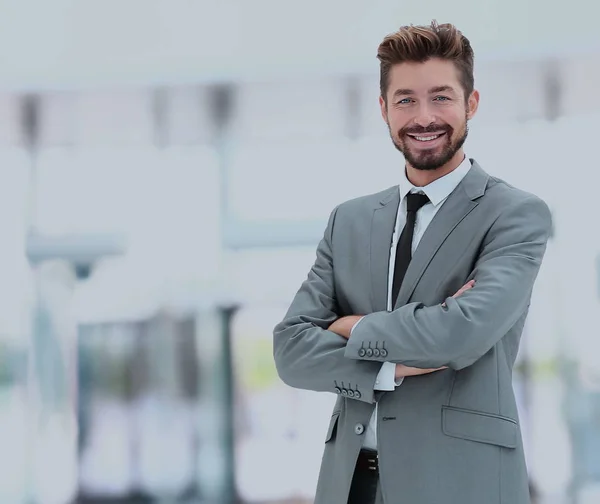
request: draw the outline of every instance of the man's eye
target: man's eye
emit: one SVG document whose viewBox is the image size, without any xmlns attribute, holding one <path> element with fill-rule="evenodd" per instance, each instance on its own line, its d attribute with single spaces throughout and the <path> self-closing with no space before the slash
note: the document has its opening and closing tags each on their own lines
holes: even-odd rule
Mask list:
<svg viewBox="0 0 600 504">
<path fill-rule="evenodd" d="M 437 96 L 435 99 L 435 100 L 440 101 L 448 101 L 449 99 L 448 97 L 442 96 Z"/>
</svg>

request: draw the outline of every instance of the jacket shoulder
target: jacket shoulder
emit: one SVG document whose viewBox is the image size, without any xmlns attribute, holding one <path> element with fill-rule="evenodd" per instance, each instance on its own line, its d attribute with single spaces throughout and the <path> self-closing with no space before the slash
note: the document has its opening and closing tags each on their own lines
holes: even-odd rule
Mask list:
<svg viewBox="0 0 600 504">
<path fill-rule="evenodd" d="M 392 200 L 395 196 L 399 196 L 399 189 L 397 185 L 375 193 L 365 195 L 347 200 L 339 204 L 337 208 L 344 213 L 349 212 L 356 212 L 372 210 L 378 207 L 383 203 Z"/>
<path fill-rule="evenodd" d="M 552 212 L 548 204 L 539 196 L 531 192 L 520 189 L 497 177 L 490 176 L 485 194 L 487 199 L 485 207 L 487 211 L 494 221 L 503 217 L 513 219 L 519 219 L 526 215 L 529 223 L 537 223 L 545 229 L 549 237 L 554 236 L 554 225 Z"/>
<path fill-rule="evenodd" d="M 506 205 L 517 205 L 527 201 L 538 205 L 548 207 L 547 203 L 539 196 L 531 192 L 518 188 L 502 179 L 491 175 L 490 174 L 487 188 L 486 189 L 486 194 L 496 203 L 503 206 Z"/>
</svg>

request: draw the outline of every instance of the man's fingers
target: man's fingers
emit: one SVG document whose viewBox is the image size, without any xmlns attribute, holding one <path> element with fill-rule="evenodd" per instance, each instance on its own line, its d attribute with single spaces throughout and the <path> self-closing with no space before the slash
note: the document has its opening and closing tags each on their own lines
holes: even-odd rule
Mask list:
<svg viewBox="0 0 600 504">
<path fill-rule="evenodd" d="M 473 280 L 471 280 L 457 291 L 452 297 L 455 298 L 459 296 L 468 290 L 474 287 L 475 283 L 475 281 Z"/>
<path fill-rule="evenodd" d="M 399 364 L 397 364 L 396 373 L 396 378 L 413 376 L 417 376 L 432 373 L 440 370 L 447 369 L 447 367 L 433 368 L 426 369 L 410 367 Z"/>
<path fill-rule="evenodd" d="M 463 294 L 465 292 L 469 290 L 474 287 L 475 283 L 475 280 L 472 280 L 468 282 L 462 287 L 452 296 L 450 297 L 455 298 L 456 298 Z M 442 303 L 442 307 L 446 307 L 446 302 Z"/>
<path fill-rule="evenodd" d="M 459 289 L 458 293 L 462 293 L 474 287 L 474 281 L 472 280 Z"/>
</svg>

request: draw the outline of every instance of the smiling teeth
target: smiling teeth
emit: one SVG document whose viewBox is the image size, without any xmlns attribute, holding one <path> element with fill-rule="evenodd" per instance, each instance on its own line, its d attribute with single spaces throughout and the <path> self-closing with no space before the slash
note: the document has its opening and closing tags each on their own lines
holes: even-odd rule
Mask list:
<svg viewBox="0 0 600 504">
<path fill-rule="evenodd" d="M 420 141 L 428 141 L 433 140 L 439 137 L 441 135 L 435 135 L 433 136 L 424 137 L 420 136 L 417 136 L 413 137 Z"/>
</svg>

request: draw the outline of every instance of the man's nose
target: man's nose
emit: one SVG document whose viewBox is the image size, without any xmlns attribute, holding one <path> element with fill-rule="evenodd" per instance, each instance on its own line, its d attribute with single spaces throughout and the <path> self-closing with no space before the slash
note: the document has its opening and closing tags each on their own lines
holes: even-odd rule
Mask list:
<svg viewBox="0 0 600 504">
<path fill-rule="evenodd" d="M 414 123 L 424 128 L 427 127 L 436 122 L 436 118 L 433 112 L 427 104 L 421 104 L 418 109 L 417 114 L 414 119 Z"/>
</svg>

